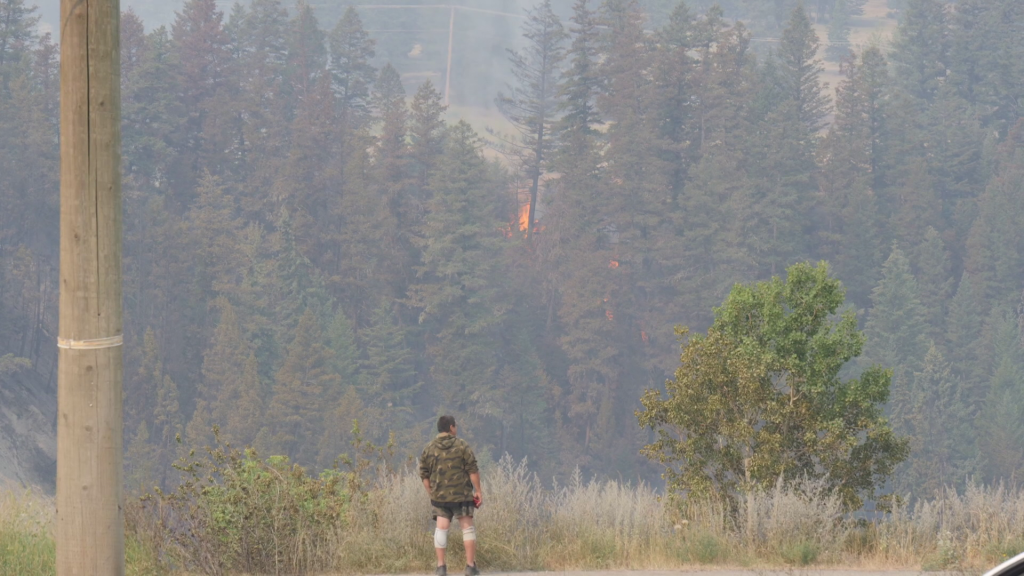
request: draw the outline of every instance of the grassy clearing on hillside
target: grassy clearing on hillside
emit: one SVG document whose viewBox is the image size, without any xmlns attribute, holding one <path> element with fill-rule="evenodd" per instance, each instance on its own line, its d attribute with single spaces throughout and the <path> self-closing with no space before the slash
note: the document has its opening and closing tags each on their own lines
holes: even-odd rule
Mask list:
<svg viewBox="0 0 1024 576">
<path fill-rule="evenodd" d="M 748 498 L 734 519 L 716 505 L 695 505 L 682 509 L 666 505 L 652 488 L 613 482 L 585 482 L 577 477 L 566 486 L 547 489 L 523 466 L 506 460 L 484 473 L 486 505 L 478 511 L 479 562 L 483 570 L 660 569 L 699 565 L 766 566 L 834 566 L 976 570 L 993 564 L 1024 549 L 1024 491 L 978 487 L 899 509 L 881 521 L 851 519 L 843 514 L 839 500 L 812 482 L 774 490 Z M 188 504 L 199 515 L 171 517 L 166 506 L 128 506 L 128 565 L 130 574 L 161 574 L 186 569 L 208 574 L 241 571 L 293 573 L 387 573 L 432 571 L 432 539 L 429 506 L 418 478 L 412 473 L 386 475 L 372 488 L 351 499 L 345 489 L 326 493 L 314 486 L 321 479 L 269 472 L 282 469 L 279 461 L 250 476 L 254 485 L 236 485 L 245 501 L 230 498 L 231 490 L 221 491 L 216 504 L 202 496 Z M 53 574 L 52 501 L 26 491 L 0 496 L 0 574 Z M 326 501 L 344 501 L 343 514 L 334 523 L 304 524 L 287 516 L 322 511 Z M 194 521 L 199 518 L 225 518 L 223 503 L 232 501 L 235 529 L 206 530 Z M 449 565 L 457 570 L 463 563 L 461 534 L 452 530 Z M 235 567 L 201 564 L 202 552 L 233 555 Z"/>
</svg>

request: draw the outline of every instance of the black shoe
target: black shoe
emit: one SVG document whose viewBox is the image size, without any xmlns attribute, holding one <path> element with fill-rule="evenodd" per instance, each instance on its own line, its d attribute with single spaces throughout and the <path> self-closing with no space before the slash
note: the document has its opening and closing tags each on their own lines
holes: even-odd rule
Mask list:
<svg viewBox="0 0 1024 576">
<path fill-rule="evenodd" d="M 480 573 L 478 569 L 475 564 L 473 565 L 467 565 L 465 571 L 465 576 L 479 576 Z"/>
<path fill-rule="evenodd" d="M 447 576 L 447 572 L 446 565 L 444 565 L 436 567 L 435 572 L 435 576 Z"/>
</svg>

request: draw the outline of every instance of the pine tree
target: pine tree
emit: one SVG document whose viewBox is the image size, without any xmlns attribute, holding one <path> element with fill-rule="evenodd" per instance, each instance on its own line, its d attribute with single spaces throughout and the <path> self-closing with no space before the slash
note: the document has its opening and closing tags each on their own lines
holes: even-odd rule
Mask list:
<svg viewBox="0 0 1024 576">
<path fill-rule="evenodd" d="M 946 337 L 945 344 L 947 352 L 945 356 L 949 359 L 955 372 L 971 387 L 974 383 L 975 368 L 972 361 L 976 356 L 984 313 L 974 279 L 969 273 L 964 272 L 957 287 L 955 294 L 950 302 L 946 323 Z"/>
<path fill-rule="evenodd" d="M 184 431 L 177 387 L 170 376 L 165 375 L 156 396 L 156 405 L 153 412 L 153 442 L 156 446 L 158 461 L 157 470 L 159 474 L 158 480 L 161 486 L 166 486 L 168 476 L 171 472 L 172 466 L 178 455 L 178 442 Z"/>
<path fill-rule="evenodd" d="M 977 445 L 983 480 L 990 483 L 1005 482 L 1017 477 L 1024 468 L 1024 427 L 1020 415 L 1024 407 L 1024 354 L 1021 347 L 1021 335 L 1018 328 L 1020 320 L 1010 311 L 1003 312 L 996 310 L 987 324 L 982 345 L 984 353 L 979 353 L 979 377 L 987 381 L 982 388 L 981 409 L 978 415 Z"/>
<path fill-rule="evenodd" d="M 238 75 L 238 95 L 234 105 L 238 115 L 237 131 L 232 139 L 241 174 L 253 187 L 265 192 L 270 186 L 270 174 L 279 168 L 284 151 L 286 120 L 289 110 L 287 78 L 288 42 L 288 23 L 287 12 L 279 0 L 255 0 L 247 9 L 237 5 L 225 28 L 230 37 L 235 67 L 245 72 Z"/>
<path fill-rule="evenodd" d="M 229 428 L 228 422 L 239 408 L 239 401 L 244 389 L 248 387 L 259 387 L 258 378 L 255 383 L 240 381 L 246 378 L 247 360 L 251 352 L 240 328 L 234 307 L 224 299 L 219 304 L 221 311 L 220 319 L 203 359 L 202 374 L 203 381 L 197 392 L 205 404 L 206 412 L 202 416 L 208 420 L 208 426 L 218 425 L 225 432 L 224 439 L 229 440 L 234 444 L 244 443 L 246 439 Z"/>
<path fill-rule="evenodd" d="M 933 342 L 942 346 L 945 336 L 945 322 L 948 303 L 951 297 L 953 280 L 949 255 L 944 243 L 936 229 L 930 226 L 926 230 L 923 238 L 914 249 L 911 254 L 912 267 L 918 283 L 921 302 L 926 312 L 930 328 L 929 337 Z"/>
<path fill-rule="evenodd" d="M 408 347 L 406 340 L 407 329 L 396 323 L 390 303 L 383 300 L 376 308 L 371 317 L 371 324 L 360 332 L 366 352 L 366 357 L 362 367 L 362 387 L 367 398 L 372 398 L 374 406 L 389 409 L 410 409 L 417 388 L 412 351 Z"/>
<path fill-rule="evenodd" d="M 830 60 L 835 61 L 839 61 L 851 53 L 849 45 L 850 33 L 850 20 L 851 12 L 846 0 L 836 0 L 833 6 L 830 21 L 828 32 L 828 39 L 829 45 L 826 52 Z"/>
<path fill-rule="evenodd" d="M 526 222 L 527 238 L 531 238 L 534 232 L 540 184 L 550 153 L 554 145 L 554 132 L 558 119 L 561 66 L 565 57 L 564 44 L 567 36 L 559 18 L 552 10 L 551 0 L 544 0 L 535 10 L 528 11 L 522 34 L 527 41 L 527 47 L 521 51 L 510 50 L 510 63 L 517 84 L 508 86 L 508 94 L 499 93 L 496 102 L 503 114 L 520 132 L 521 142 L 516 144 L 530 185 L 530 196 Z"/>
<path fill-rule="evenodd" d="M 222 154 L 223 148 L 211 142 L 208 121 L 215 117 L 216 108 L 223 103 L 217 101 L 228 82 L 229 68 L 228 36 L 223 28 L 223 12 L 218 10 L 215 0 L 188 0 L 176 15 L 171 34 L 179 84 L 179 101 L 186 115 L 177 152 L 176 167 L 171 173 L 179 178 L 175 191 L 185 200 L 194 181 L 203 174 L 200 163 L 206 163 Z"/>
<path fill-rule="evenodd" d="M 926 315 L 920 302 L 917 283 L 911 272 L 910 265 L 901 249 L 894 247 L 891 254 L 882 267 L 882 278 L 871 294 L 872 305 L 865 328 L 866 342 L 862 358 L 865 365 L 878 365 L 893 370 L 893 397 L 899 397 L 905 394 L 915 371 L 921 370 L 921 366 L 928 349 Z"/>
<path fill-rule="evenodd" d="M 315 462 L 317 457 L 317 445 L 313 440 L 321 435 L 324 410 L 320 400 L 322 395 L 341 385 L 339 377 L 330 370 L 330 352 L 323 342 L 322 331 L 312 309 L 307 309 L 302 315 L 282 366 L 277 373 L 266 415 L 267 425 L 272 432 L 271 443 L 274 451 L 298 463 L 309 464 Z"/>
<path fill-rule="evenodd" d="M 1006 135 L 1022 115 L 1021 96 L 1024 92 L 1024 37 L 1016 25 L 1024 18 L 1024 5 L 1014 0 L 962 0 L 956 4 L 956 10 L 952 12 L 948 82 L 955 87 L 961 96 L 973 104 L 984 109 L 978 111 L 986 124 Z"/>
<path fill-rule="evenodd" d="M 155 334 L 152 328 L 147 328 L 143 336 L 141 355 L 139 366 L 133 377 L 128 378 L 126 383 L 125 404 L 125 420 L 130 424 L 126 428 L 133 428 L 151 417 L 147 404 L 156 394 L 162 382 L 164 374 Z"/>
<path fill-rule="evenodd" d="M 11 75 L 23 58 L 28 55 L 37 39 L 36 28 L 40 18 L 35 14 L 37 7 L 26 4 L 25 0 L 0 0 L 0 79 L 2 83 L 1 87 L 6 93 Z"/>
<path fill-rule="evenodd" d="M 496 178 L 491 168 L 480 154 L 478 137 L 466 122 L 460 122 L 449 129 L 445 154 L 431 180 L 432 198 L 417 242 L 422 251 L 422 265 L 417 268 L 418 282 L 409 288 L 409 304 L 420 310 L 420 323 L 430 332 L 432 342 L 428 349 L 433 361 L 431 373 L 438 399 L 438 407 L 456 411 L 468 410 L 470 403 L 470 393 L 473 388 L 492 381 L 494 362 L 493 335 L 507 309 L 499 303 L 500 287 L 488 281 L 498 273 L 500 263 L 495 257 L 499 252 L 502 226 L 494 210 L 491 195 Z"/>
<path fill-rule="evenodd" d="M 320 28 L 310 5 L 304 0 L 299 0 L 295 15 L 290 24 L 288 35 L 288 66 L 290 86 L 294 99 L 301 102 L 311 97 L 328 67 L 327 37 Z"/>
<path fill-rule="evenodd" d="M 414 96 L 410 108 L 410 121 L 409 130 L 410 152 L 414 165 L 412 169 L 417 187 L 417 205 L 421 212 L 429 198 L 428 180 L 437 160 L 444 153 L 443 141 L 445 133 L 444 115 L 447 109 L 442 103 L 442 97 L 429 80 L 421 85 Z"/>
<path fill-rule="evenodd" d="M 347 315 L 339 307 L 328 329 L 327 334 L 330 349 L 332 353 L 332 370 L 339 376 L 343 387 L 356 385 L 359 368 L 360 354 L 355 332 Z"/>
<path fill-rule="evenodd" d="M 978 213 L 967 239 L 967 255 L 965 266 L 978 281 L 986 311 L 991 306 L 1008 305 L 1014 302 L 1024 281 L 1024 152 L 1024 138 L 1018 135 L 1004 143 L 1004 160 L 1000 162 L 984 193 L 978 201 Z M 1013 142 L 1020 137 L 1020 143 Z"/>
<path fill-rule="evenodd" d="M 368 100 L 376 72 L 370 62 L 375 55 L 374 42 L 366 32 L 355 8 L 349 6 L 329 36 L 330 56 L 330 69 L 333 75 L 334 85 L 342 108 L 357 127 L 368 114 Z"/>
<path fill-rule="evenodd" d="M 124 485 L 129 494 L 145 494 L 152 488 L 157 477 L 158 459 L 155 448 L 150 441 L 148 427 L 145 421 L 141 421 L 132 435 L 130 441 L 125 449 L 124 460 Z"/>
<path fill-rule="evenodd" d="M 975 463 L 971 444 L 973 413 L 960 381 L 954 375 L 936 346 L 932 345 L 925 357 L 921 371 L 915 373 L 911 384 L 903 396 L 893 398 L 893 420 L 896 432 L 909 436 L 911 444 L 911 455 L 897 475 L 898 489 L 920 498 L 929 498 L 938 492 L 950 488 L 963 490 Z"/>
<path fill-rule="evenodd" d="M 947 73 L 949 44 L 946 4 L 943 0 L 908 0 L 906 9 L 902 13 L 901 18 L 893 44 L 892 60 L 896 78 L 902 88 L 913 97 L 930 101 L 934 99 Z"/>
<path fill-rule="evenodd" d="M 824 120 L 830 111 L 829 99 L 823 91 L 828 87 L 819 81 L 824 66 L 817 57 L 819 40 L 802 5 L 800 5 L 791 13 L 787 26 L 783 31 L 777 56 L 779 60 L 781 88 L 786 98 L 795 108 L 796 115 L 805 126 L 809 134 L 814 134 L 823 126 Z"/>
<path fill-rule="evenodd" d="M 592 10 L 591 0 L 576 0 L 573 6 L 573 15 L 570 20 L 569 36 L 572 42 L 565 55 L 570 64 L 563 74 L 560 85 L 561 89 L 562 115 L 559 130 L 563 143 L 573 142 L 583 135 L 589 135 L 599 120 L 595 103 L 596 96 L 601 87 L 601 76 L 597 73 L 598 61 L 598 31 L 597 14 Z"/>
</svg>

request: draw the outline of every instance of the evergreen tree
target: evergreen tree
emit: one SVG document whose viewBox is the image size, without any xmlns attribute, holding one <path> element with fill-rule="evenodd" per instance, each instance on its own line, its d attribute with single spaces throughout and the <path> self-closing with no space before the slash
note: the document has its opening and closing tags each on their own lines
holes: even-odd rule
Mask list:
<svg viewBox="0 0 1024 576">
<path fill-rule="evenodd" d="M 410 155 L 414 164 L 412 168 L 417 187 L 417 211 L 422 213 L 429 196 L 428 179 L 435 166 L 437 159 L 444 153 L 443 141 L 445 133 L 444 115 L 447 109 L 442 103 L 442 97 L 429 80 L 421 85 L 414 96 L 410 108 L 409 140 L 410 144 Z"/>
<path fill-rule="evenodd" d="M 986 310 L 991 306 L 1008 305 L 1014 302 L 1021 287 L 1024 283 L 1024 152 L 1024 141 L 1023 132 L 1015 132 L 1015 136 L 1004 144 L 1003 158 L 984 193 L 978 201 L 978 214 L 967 239 L 967 256 L 964 267 L 977 279 Z"/>
<path fill-rule="evenodd" d="M 351 322 L 346 314 L 339 307 L 328 329 L 327 334 L 330 349 L 333 355 L 332 360 L 332 366 L 334 373 L 338 375 L 344 388 L 355 385 L 359 369 L 360 352 Z"/>
<path fill-rule="evenodd" d="M 417 268 L 418 282 L 409 288 L 409 303 L 420 311 L 420 321 L 431 334 L 432 343 L 428 348 L 432 361 L 431 374 L 439 400 L 434 407 L 465 412 L 470 406 L 470 395 L 474 388 L 493 381 L 494 359 L 493 336 L 506 309 L 499 302 L 500 287 L 488 281 L 499 269 L 499 262 L 494 258 L 501 239 L 501 224 L 494 211 L 490 196 L 495 175 L 479 153 L 479 139 L 467 123 L 461 122 L 449 129 L 445 154 L 431 180 L 432 196 L 418 242 L 422 252 L 422 265 Z"/>
<path fill-rule="evenodd" d="M 947 488 L 964 489 L 974 465 L 974 449 L 971 445 L 973 413 L 962 386 L 937 348 L 933 344 L 925 356 L 921 371 L 914 374 L 913 381 L 902 398 L 894 398 L 893 419 L 896 431 L 910 437 L 910 457 L 904 465 L 904 469 L 898 476 L 898 489 L 920 498 L 928 498 Z"/>
<path fill-rule="evenodd" d="M 926 315 L 920 302 L 917 282 L 912 274 L 908 260 L 899 248 L 894 247 L 892 253 L 882 266 L 882 278 L 871 294 L 871 307 L 865 329 L 866 341 L 863 358 L 865 364 L 878 365 L 893 370 L 893 398 L 904 398 L 914 373 L 921 370 L 921 366 L 928 349 Z"/>
<path fill-rule="evenodd" d="M 809 134 L 814 134 L 823 126 L 825 117 L 830 113 L 829 99 L 823 91 L 828 85 L 822 85 L 820 81 L 823 65 L 817 57 L 819 46 L 819 40 L 802 5 L 798 5 L 791 14 L 787 25 L 782 34 L 778 54 L 780 72 L 780 87 L 788 102 L 795 107 L 795 114 L 805 126 Z"/>
<path fill-rule="evenodd" d="M 157 476 L 158 460 L 155 448 L 150 441 L 148 427 L 145 421 L 141 421 L 131 436 L 131 439 L 125 449 L 124 459 L 125 463 L 124 470 L 124 487 L 131 494 L 145 494 L 153 487 L 154 481 Z"/>
<path fill-rule="evenodd" d="M 969 273 L 964 272 L 957 287 L 955 294 L 949 304 L 948 314 L 946 318 L 946 356 L 950 361 L 956 373 L 962 377 L 969 387 L 974 382 L 975 370 L 972 360 L 976 355 L 984 314 L 974 279 Z"/>
<path fill-rule="evenodd" d="M 330 58 L 330 66 L 336 91 L 342 108 L 357 125 L 368 115 L 368 100 L 376 72 L 370 62 L 375 55 L 374 42 L 366 32 L 355 8 L 349 6 L 329 36 Z"/>
<path fill-rule="evenodd" d="M 981 387 L 982 397 L 981 409 L 978 415 L 977 445 L 983 480 L 989 483 L 1005 482 L 1016 477 L 1024 468 L 1024 426 L 1019 415 L 1024 408 L 1024 356 L 1022 352 L 1018 318 L 1012 313 L 1004 313 L 996 311 L 986 328 L 982 346 L 987 358 L 981 359 L 979 369 L 984 369 L 986 385 Z"/>
<path fill-rule="evenodd" d="M 320 28 L 310 5 L 304 0 L 298 0 L 296 13 L 290 24 L 288 33 L 287 68 L 289 72 L 290 87 L 295 99 L 301 102 L 311 97 L 325 74 L 328 67 L 327 37 Z"/>
<path fill-rule="evenodd" d="M 156 447 L 158 462 L 159 482 L 161 486 L 166 486 L 168 476 L 171 472 L 172 466 L 178 455 L 178 443 L 184 431 L 177 386 L 169 376 L 165 375 L 156 396 L 156 404 L 153 414 L 153 442 Z"/>
<path fill-rule="evenodd" d="M 35 14 L 37 7 L 26 4 L 25 0 L 0 0 L 0 79 L 2 83 L 0 87 L 6 92 L 13 72 L 21 62 L 30 52 L 37 39 L 36 28 L 40 18 Z"/>
<path fill-rule="evenodd" d="M 570 20 L 569 36 L 572 42 L 565 55 L 570 64 L 563 74 L 560 85 L 561 89 L 562 113 L 561 123 L 559 127 L 563 142 L 573 142 L 582 134 L 589 134 L 599 120 L 595 104 L 595 98 L 600 89 L 601 77 L 597 72 L 598 62 L 598 31 L 597 14 L 592 10 L 591 0 L 576 0 L 573 6 L 573 15 Z"/>
<path fill-rule="evenodd" d="M 828 39 L 829 45 L 826 52 L 830 60 L 834 61 L 838 61 L 852 53 L 849 46 L 850 32 L 850 23 L 851 11 L 846 0 L 836 0 L 833 6 L 830 21 L 828 32 Z"/>
<path fill-rule="evenodd" d="M 905 91 L 913 97 L 930 101 L 934 99 L 947 73 L 949 44 L 946 4 L 943 0 L 908 0 L 906 9 L 902 11 L 901 18 L 893 44 L 892 61 L 894 65 L 895 77 Z"/>
<path fill-rule="evenodd" d="M 952 294 L 953 281 L 949 256 L 944 243 L 935 228 L 929 226 L 926 230 L 923 239 L 913 251 L 911 261 L 918 284 L 921 302 L 926 312 L 930 328 L 929 337 L 933 342 L 942 346 L 945 338 L 945 322 L 948 304 Z"/>
<path fill-rule="evenodd" d="M 406 342 L 407 329 L 397 324 L 389 302 L 383 300 L 372 314 L 370 325 L 361 331 L 361 336 L 365 344 L 366 356 L 361 372 L 363 389 L 367 398 L 372 398 L 375 406 L 384 409 L 395 409 L 387 411 L 393 416 L 407 411 L 411 408 L 413 397 L 417 389 L 412 352 Z"/>
<path fill-rule="evenodd" d="M 306 464 L 315 463 L 317 456 L 317 445 L 313 440 L 321 435 L 324 412 L 320 399 L 325 392 L 340 386 L 340 378 L 330 370 L 330 353 L 323 342 L 321 329 L 311 309 L 307 309 L 300 319 L 286 357 L 276 377 L 267 411 L 267 425 L 272 432 L 271 447 L 276 453 L 288 456 L 293 461 Z"/>
<path fill-rule="evenodd" d="M 186 116 L 177 150 L 176 166 L 170 172 L 179 178 L 174 191 L 187 200 L 188 190 L 202 173 L 201 164 L 221 155 L 223 148 L 211 142 L 208 121 L 213 120 L 221 97 L 228 81 L 229 67 L 228 37 L 223 27 L 223 12 L 218 10 L 215 0 L 188 0 L 176 15 L 171 34 L 179 84 L 177 92 Z M 207 165 L 215 174 L 220 167 Z"/>
<path fill-rule="evenodd" d="M 509 54 L 516 85 L 508 85 L 508 94 L 499 93 L 496 104 L 505 116 L 520 132 L 522 142 L 517 144 L 526 174 L 530 182 L 530 198 L 526 216 L 526 232 L 529 239 L 534 232 L 540 184 L 554 140 L 554 132 L 558 119 L 561 65 L 565 57 L 564 44 L 567 36 L 559 18 L 552 10 L 551 0 L 544 0 L 536 9 L 529 11 L 523 29 L 523 36 L 527 41 L 527 47 L 521 51 L 510 50 Z"/>
</svg>

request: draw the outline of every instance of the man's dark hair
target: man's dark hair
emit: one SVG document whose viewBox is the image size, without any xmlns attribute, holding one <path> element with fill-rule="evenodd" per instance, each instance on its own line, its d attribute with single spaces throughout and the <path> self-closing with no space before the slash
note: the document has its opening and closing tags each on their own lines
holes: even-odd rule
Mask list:
<svg viewBox="0 0 1024 576">
<path fill-rule="evenodd" d="M 450 432 L 451 427 L 456 424 L 454 417 L 448 415 L 444 415 L 439 418 L 437 424 L 437 429 L 439 433 L 443 433 Z"/>
</svg>

